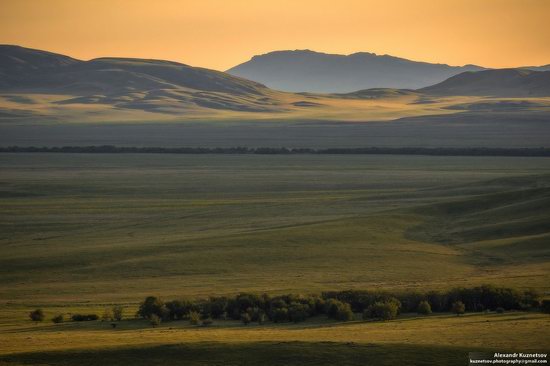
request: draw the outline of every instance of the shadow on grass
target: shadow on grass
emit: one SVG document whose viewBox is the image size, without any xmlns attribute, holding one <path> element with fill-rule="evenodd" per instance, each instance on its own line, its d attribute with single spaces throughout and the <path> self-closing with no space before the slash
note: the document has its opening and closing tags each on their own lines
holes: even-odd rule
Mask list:
<svg viewBox="0 0 550 366">
<path fill-rule="evenodd" d="M 392 344 L 367 344 L 324 342 L 287 342 L 223 343 L 202 342 L 171 345 L 133 347 L 47 352 L 24 353 L 0 357 L 0 365 L 6 366 L 23 365 L 51 365 L 68 366 L 77 365 L 81 366 L 104 365 L 160 366 L 175 365 L 197 366 L 214 365 L 234 366 L 241 365 L 260 365 L 265 366 L 278 365 L 293 366 L 303 365 L 310 366 L 337 365 L 341 366 L 392 365 L 467 365 L 468 352 L 477 350 L 453 347 L 427 346 Z"/>
</svg>

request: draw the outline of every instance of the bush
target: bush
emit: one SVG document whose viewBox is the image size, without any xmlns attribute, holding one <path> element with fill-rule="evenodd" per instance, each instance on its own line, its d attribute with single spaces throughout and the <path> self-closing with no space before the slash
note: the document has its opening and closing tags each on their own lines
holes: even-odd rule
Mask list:
<svg viewBox="0 0 550 366">
<path fill-rule="evenodd" d="M 162 320 L 161 317 L 160 317 L 156 314 L 152 314 L 149 318 L 150 324 L 154 327 L 159 326 Z"/>
<path fill-rule="evenodd" d="M 451 311 L 459 316 L 460 314 L 464 314 L 465 312 L 465 304 L 461 301 L 455 301 L 452 305 Z"/>
<path fill-rule="evenodd" d="M 52 322 L 58 324 L 58 323 L 62 323 L 64 320 L 64 318 L 62 314 L 59 314 L 57 315 L 52 318 Z"/>
<path fill-rule="evenodd" d="M 541 311 L 544 313 L 550 314 L 550 300 L 542 300 L 540 307 Z"/>
<path fill-rule="evenodd" d="M 387 302 L 376 302 L 372 305 L 367 308 L 363 314 L 363 319 L 368 319 L 368 318 L 372 319 L 389 320 L 397 318 L 399 308 L 397 303 L 392 301 Z"/>
<path fill-rule="evenodd" d="M 120 305 L 116 305 L 112 307 L 112 312 L 114 320 L 119 321 L 121 321 L 123 318 L 124 307 Z"/>
<path fill-rule="evenodd" d="M 501 307 L 497 307 L 496 309 L 496 313 L 499 313 L 500 314 L 505 312 L 505 309 Z"/>
<path fill-rule="evenodd" d="M 139 309 L 137 313 L 139 317 L 150 319 L 152 315 L 157 315 L 160 319 L 165 319 L 169 317 L 169 312 L 165 305 L 163 301 L 156 297 L 150 296 L 145 299 L 143 303 L 141 303 Z"/>
<path fill-rule="evenodd" d="M 207 327 L 211 325 L 213 322 L 214 321 L 210 318 L 207 318 L 202 320 L 201 324 L 203 327 Z"/>
<path fill-rule="evenodd" d="M 94 321 L 99 319 L 98 315 L 94 314 L 88 314 L 84 315 L 80 314 L 73 314 L 71 318 L 73 322 L 74 321 Z"/>
<path fill-rule="evenodd" d="M 341 321 L 347 321 L 354 320 L 355 317 L 350 305 L 341 301 L 333 299 L 329 299 L 326 303 L 326 312 L 328 317 L 334 319 Z"/>
<path fill-rule="evenodd" d="M 43 321 L 45 317 L 44 313 L 43 313 L 42 309 L 37 309 L 29 313 L 29 316 L 31 320 L 36 322 Z"/>
<path fill-rule="evenodd" d="M 191 325 L 199 325 L 201 318 L 200 313 L 196 311 L 191 311 L 189 314 L 189 321 Z"/>
<path fill-rule="evenodd" d="M 419 314 L 428 315 L 432 313 L 432 311 L 430 303 L 427 301 L 422 301 L 418 304 L 417 311 Z"/>
</svg>

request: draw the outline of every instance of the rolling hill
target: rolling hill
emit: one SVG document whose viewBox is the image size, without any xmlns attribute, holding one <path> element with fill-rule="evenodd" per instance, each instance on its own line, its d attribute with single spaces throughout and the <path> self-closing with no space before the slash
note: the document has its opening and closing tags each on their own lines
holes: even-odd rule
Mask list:
<svg viewBox="0 0 550 366">
<path fill-rule="evenodd" d="M 466 72 L 452 77 L 438 84 L 418 90 L 421 92 L 434 95 L 486 96 L 501 97 L 533 97 L 550 96 L 550 71 L 536 71 L 524 69 L 499 69 L 497 70 L 489 70 L 478 72 Z"/>
<path fill-rule="evenodd" d="M 15 46 L 3 45 L 0 49 L 0 92 L 73 96 L 54 101 L 59 105 L 76 104 L 108 104 L 118 108 L 126 108 L 157 112 L 182 112 L 199 107 L 245 111 L 273 111 L 275 102 L 269 97 L 274 93 L 264 85 L 220 72 L 169 61 L 142 59 L 116 58 L 100 58 L 87 61 L 81 61 L 62 55 Z"/>
<path fill-rule="evenodd" d="M 343 93 L 372 88 L 398 88 L 415 89 L 428 86 L 437 83 L 462 72 L 483 70 L 484 68 L 473 65 L 468 65 L 459 67 L 446 65 L 412 61 L 387 55 L 377 55 L 373 53 L 362 52 L 349 55 L 328 54 L 305 50 L 277 51 L 254 57 L 250 60 L 226 71 L 230 74 L 257 81 L 277 90 L 300 92 Z"/>
</svg>

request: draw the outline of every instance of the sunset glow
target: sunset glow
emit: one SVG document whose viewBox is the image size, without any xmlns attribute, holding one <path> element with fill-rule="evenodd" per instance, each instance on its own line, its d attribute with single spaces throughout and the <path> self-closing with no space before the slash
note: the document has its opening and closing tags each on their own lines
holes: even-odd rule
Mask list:
<svg viewBox="0 0 550 366">
<path fill-rule="evenodd" d="M 80 1 L 64 0 L 44 1 L 22 0 L 2 0 L 0 16 L 0 43 L 19 45 L 62 53 L 81 59 L 109 56 L 142 57 L 174 60 L 192 65 L 224 70 L 247 60 L 254 55 L 282 49 L 310 49 L 322 52 L 347 54 L 362 51 L 393 55 L 410 59 L 459 65 L 470 63 L 491 67 L 508 67 L 524 65 L 550 64 L 550 27 L 547 22 L 550 15 L 550 2 L 543 0 L 512 1 L 508 0 L 443 0 L 438 2 L 397 0 L 385 1 L 349 0 L 333 1 L 289 0 L 267 1 L 237 0 L 188 0 L 132 1 L 116 0 Z"/>
</svg>

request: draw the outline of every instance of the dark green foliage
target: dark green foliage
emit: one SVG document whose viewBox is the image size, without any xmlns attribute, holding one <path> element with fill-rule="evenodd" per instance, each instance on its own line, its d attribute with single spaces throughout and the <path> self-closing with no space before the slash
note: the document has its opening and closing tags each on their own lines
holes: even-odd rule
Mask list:
<svg viewBox="0 0 550 366">
<path fill-rule="evenodd" d="M 544 300 L 542 300 L 541 303 L 540 308 L 543 313 L 550 314 L 550 300 L 546 299 Z"/>
<path fill-rule="evenodd" d="M 425 301 L 422 301 L 418 304 L 417 311 L 420 314 L 427 315 L 432 313 L 432 311 L 431 306 L 429 302 L 424 300 Z"/>
<path fill-rule="evenodd" d="M 396 318 L 399 310 L 399 306 L 397 302 L 393 301 L 388 301 L 384 302 L 377 302 L 367 308 L 363 314 L 363 319 L 369 319 L 391 320 Z"/>
<path fill-rule="evenodd" d="M 193 304 L 192 302 L 185 300 L 172 300 L 174 301 L 166 302 L 165 306 L 168 312 L 168 318 L 172 320 L 180 320 L 184 319 L 188 317 L 191 311 L 199 311 L 199 307 L 198 304 Z"/>
<path fill-rule="evenodd" d="M 460 314 L 464 314 L 465 312 L 465 304 L 461 301 L 457 301 L 452 304 L 452 306 L 451 311 L 459 316 Z"/>
<path fill-rule="evenodd" d="M 99 316 L 96 314 L 73 314 L 71 317 L 72 321 L 95 321 L 99 319 Z"/>
<path fill-rule="evenodd" d="M 501 307 L 497 307 L 495 311 L 500 314 L 505 312 L 505 309 Z"/>
<path fill-rule="evenodd" d="M 354 319 L 354 314 L 349 304 L 335 299 L 329 299 L 326 303 L 326 313 L 328 317 L 334 319 L 342 321 L 348 321 Z"/>
<path fill-rule="evenodd" d="M 148 296 L 140 306 L 138 311 L 138 315 L 143 318 L 150 319 L 152 315 L 155 315 L 162 319 L 167 319 L 170 315 L 170 311 L 166 307 L 163 301 L 159 298 L 152 296 Z"/>
<path fill-rule="evenodd" d="M 57 315 L 52 318 L 52 322 L 56 324 L 61 323 L 64 321 L 64 318 L 62 314 L 59 314 Z"/>
<path fill-rule="evenodd" d="M 280 307 L 282 308 L 277 308 L 272 310 L 271 313 L 271 320 L 276 323 L 286 322 L 289 321 L 289 313 L 287 308 L 285 307 Z"/>
<path fill-rule="evenodd" d="M 186 300 L 174 300 L 165 303 L 157 297 L 147 297 L 139 307 L 138 316 L 149 319 L 154 313 L 164 321 L 189 319 L 192 324 L 199 325 L 204 319 L 226 319 L 227 317 L 247 323 L 252 322 L 264 323 L 268 319 L 276 323 L 287 322 L 302 322 L 313 316 L 324 314 L 333 319 L 344 321 L 356 319 L 354 313 L 362 313 L 366 319 L 394 319 L 401 312 L 417 312 L 421 314 L 429 314 L 433 312 L 457 312 L 456 304 L 462 304 L 463 310 L 459 314 L 468 311 L 486 311 L 501 308 L 505 310 L 523 310 L 541 305 L 540 295 L 535 291 L 520 291 L 513 289 L 484 285 L 470 288 L 457 288 L 443 292 L 404 292 L 392 293 L 384 291 L 353 290 L 325 292 L 320 296 L 289 294 L 271 297 L 266 294 L 260 295 L 248 293 L 242 293 L 232 297 L 211 297 L 205 300 L 194 301 Z M 118 309 L 113 307 L 113 316 L 115 320 Z"/>
<path fill-rule="evenodd" d="M 44 320 L 45 316 L 42 310 L 43 309 L 37 309 L 29 313 L 29 316 L 31 320 L 36 322 Z"/>
<path fill-rule="evenodd" d="M 213 322 L 214 321 L 210 318 L 206 318 L 201 321 L 201 325 L 204 327 L 206 327 L 210 326 Z"/>
<path fill-rule="evenodd" d="M 227 314 L 228 300 L 226 297 L 211 297 L 209 303 L 210 304 L 209 309 L 210 316 L 215 319 L 219 319 L 223 317 L 224 314 Z"/>
<path fill-rule="evenodd" d="M 295 323 L 301 322 L 306 320 L 309 315 L 309 306 L 307 305 L 294 302 L 294 303 L 290 304 L 290 305 L 288 309 L 288 314 L 289 320 Z"/>
<path fill-rule="evenodd" d="M 523 310 L 540 306 L 541 296 L 536 291 L 528 290 L 523 292 L 515 289 L 498 287 L 486 285 L 476 287 L 468 288 L 455 288 L 445 292 L 430 291 L 426 293 L 412 292 L 404 292 L 392 294 L 387 292 L 375 291 L 352 290 L 333 292 L 326 292 L 322 294 L 325 299 L 336 299 L 350 304 L 354 312 L 362 312 L 376 302 L 398 301 L 400 310 L 407 312 L 416 312 L 420 301 L 428 301 L 432 311 L 439 312 L 452 311 L 452 304 L 458 300 L 465 304 L 465 311 L 483 311 L 487 309 L 493 310 L 499 307 L 509 310 Z"/>
</svg>

